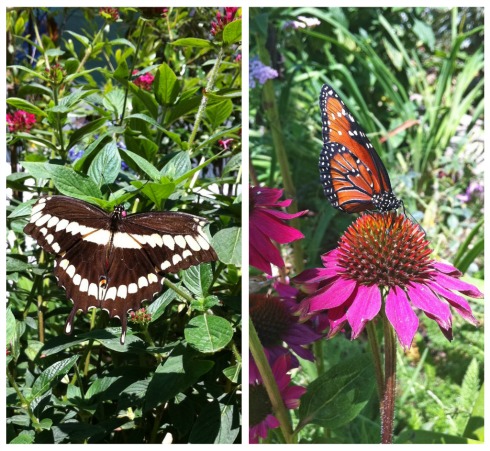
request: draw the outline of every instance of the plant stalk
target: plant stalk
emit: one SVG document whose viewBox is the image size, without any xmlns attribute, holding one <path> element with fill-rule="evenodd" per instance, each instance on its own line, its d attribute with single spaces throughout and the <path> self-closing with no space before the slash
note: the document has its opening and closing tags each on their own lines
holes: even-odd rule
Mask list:
<svg viewBox="0 0 490 451">
<path fill-rule="evenodd" d="M 385 348 L 385 380 L 381 414 L 382 440 L 382 444 L 393 444 L 394 413 L 395 409 L 396 385 L 396 340 L 393 328 L 385 315 L 383 315 L 383 321 Z"/>
</svg>

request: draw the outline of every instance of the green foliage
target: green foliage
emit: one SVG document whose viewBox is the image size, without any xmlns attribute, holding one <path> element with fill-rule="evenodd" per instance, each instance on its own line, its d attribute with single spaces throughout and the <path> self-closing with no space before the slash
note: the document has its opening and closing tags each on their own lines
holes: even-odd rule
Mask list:
<svg viewBox="0 0 490 451">
<path fill-rule="evenodd" d="M 9 238 L 7 332 L 7 439 L 9 443 L 161 443 L 170 439 L 175 443 L 240 443 L 240 409 L 241 263 L 238 252 L 241 236 L 241 199 L 238 195 L 240 182 L 241 66 L 235 59 L 241 37 L 241 26 L 226 27 L 223 41 L 208 38 L 216 8 L 119 8 L 120 21 L 106 23 L 96 8 L 47 9 L 10 9 L 7 14 L 7 31 L 9 42 L 8 107 L 34 113 L 38 119 L 31 129 L 7 134 L 13 172 L 6 181 L 13 194 L 8 206 L 8 234 Z M 205 217 L 210 223 L 206 230 L 219 250 L 219 261 L 194 267 L 166 279 L 164 292 L 145 307 L 145 321 L 129 323 L 125 344 L 118 342 L 121 331 L 118 321 L 95 309 L 75 319 L 73 336 L 61 335 L 70 304 L 52 276 L 54 259 L 22 234 L 31 206 L 40 194 L 59 193 L 84 200 L 110 211 L 118 204 L 125 203 L 131 213 L 155 210 L 183 211 Z M 44 13 L 54 27 L 37 42 L 29 30 L 40 30 Z M 63 68 L 52 81 L 46 66 Z M 145 87 L 139 79 L 152 73 L 156 78 Z M 25 51 L 24 43 L 36 49 L 34 60 Z M 231 139 L 233 143 L 225 150 L 219 140 Z"/>
</svg>

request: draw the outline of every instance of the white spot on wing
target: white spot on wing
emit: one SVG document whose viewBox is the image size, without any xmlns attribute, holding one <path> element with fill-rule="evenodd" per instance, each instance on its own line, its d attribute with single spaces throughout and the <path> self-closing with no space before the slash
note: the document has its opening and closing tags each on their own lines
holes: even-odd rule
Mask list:
<svg viewBox="0 0 490 451">
<path fill-rule="evenodd" d="M 115 288 L 114 286 L 110 288 L 107 291 L 105 298 L 107 300 L 112 299 L 114 300 L 116 296 L 117 292 L 116 286 Z"/>
<path fill-rule="evenodd" d="M 72 279 L 75 274 L 76 270 L 74 265 L 70 265 L 67 269 L 66 272 L 69 276 Z"/>
<path fill-rule="evenodd" d="M 198 236 L 197 239 L 198 244 L 200 245 L 202 249 L 207 250 L 211 247 L 210 246 L 206 239 L 202 236 Z"/>
<path fill-rule="evenodd" d="M 37 213 L 36 213 L 31 216 L 30 223 L 35 223 L 38 219 L 42 217 L 44 215 L 40 212 L 39 212 Z"/>
<path fill-rule="evenodd" d="M 73 279 L 73 283 L 78 286 L 79 285 L 81 281 L 81 277 L 80 274 L 76 274 Z"/>
<path fill-rule="evenodd" d="M 171 266 L 171 265 L 170 261 L 166 261 L 161 264 L 161 270 L 165 270 Z"/>
<path fill-rule="evenodd" d="M 192 252 L 189 250 L 185 250 L 182 255 L 183 259 L 185 259 L 192 256 Z"/>
<path fill-rule="evenodd" d="M 116 247 L 127 249 L 140 249 L 141 245 L 130 236 L 129 234 L 121 232 L 118 232 L 114 234 L 113 244 Z"/>
<path fill-rule="evenodd" d="M 158 282 L 158 278 L 155 274 L 151 273 L 148 276 L 148 281 L 151 283 Z"/>
<path fill-rule="evenodd" d="M 138 279 L 138 284 L 139 288 L 141 288 L 147 286 L 148 286 L 148 279 L 147 281 L 146 277 L 143 276 Z"/>
<path fill-rule="evenodd" d="M 128 287 L 128 293 L 132 294 L 137 292 L 138 291 L 138 287 L 136 283 L 130 283 Z"/>
<path fill-rule="evenodd" d="M 65 229 L 66 227 L 69 223 L 69 221 L 65 219 L 62 219 L 56 226 L 55 230 L 58 231 Z"/>
<path fill-rule="evenodd" d="M 55 216 L 54 216 L 48 221 L 47 226 L 49 228 L 54 226 L 59 222 L 59 218 Z"/>
<path fill-rule="evenodd" d="M 88 295 L 90 296 L 94 296 L 97 300 L 98 296 L 98 288 L 96 284 L 95 283 L 91 283 L 88 290 Z"/>
<path fill-rule="evenodd" d="M 81 291 L 79 292 L 84 292 L 88 291 L 89 284 L 87 279 L 83 278 L 85 279 L 82 279 L 79 290 Z"/>
<path fill-rule="evenodd" d="M 151 236 L 154 241 L 154 242 L 157 246 L 162 247 L 163 245 L 163 241 L 162 237 L 158 234 L 154 233 L 156 234 L 152 234 Z"/>
<path fill-rule="evenodd" d="M 36 221 L 35 225 L 39 227 L 41 226 L 48 222 L 51 217 L 51 215 L 50 214 L 46 214 Z"/>
<path fill-rule="evenodd" d="M 190 248 L 194 251 L 198 251 L 202 248 L 200 246 L 194 238 L 194 237 L 190 235 L 186 235 L 185 238 L 186 241 Z"/>
<path fill-rule="evenodd" d="M 163 235 L 162 237 L 164 245 L 167 247 L 172 250 L 174 250 L 175 244 L 173 237 L 170 235 Z"/>
<path fill-rule="evenodd" d="M 175 254 L 172 259 L 173 264 L 175 265 L 182 261 L 182 257 L 180 255 L 176 254 Z"/>
<path fill-rule="evenodd" d="M 120 285 L 117 291 L 117 295 L 122 298 L 125 299 L 127 296 L 127 286 L 125 285 Z"/>
<path fill-rule="evenodd" d="M 175 242 L 179 247 L 184 248 L 186 247 L 186 241 L 182 235 L 178 235 L 174 237 Z"/>
<path fill-rule="evenodd" d="M 99 245 L 105 245 L 109 243 L 110 239 L 110 231 L 108 230 L 104 230 L 100 229 L 88 235 L 83 238 L 83 241 L 95 243 Z"/>
<path fill-rule="evenodd" d="M 58 243 L 54 243 L 53 242 L 52 247 L 55 253 L 59 253 L 61 249 Z"/>
<path fill-rule="evenodd" d="M 65 271 L 69 264 L 69 261 L 66 259 L 62 259 L 64 260 L 61 260 L 60 264 L 59 264 L 61 268 L 63 268 Z"/>
</svg>

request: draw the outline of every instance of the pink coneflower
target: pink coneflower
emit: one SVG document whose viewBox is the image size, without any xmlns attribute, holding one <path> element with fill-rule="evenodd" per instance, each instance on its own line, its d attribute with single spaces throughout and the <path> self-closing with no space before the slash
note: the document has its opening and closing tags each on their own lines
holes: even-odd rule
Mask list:
<svg viewBox="0 0 490 451">
<path fill-rule="evenodd" d="M 271 264 L 280 267 L 284 267 L 284 262 L 279 251 L 273 242 L 284 244 L 303 238 L 303 234 L 293 227 L 286 225 L 284 221 L 298 217 L 307 213 L 307 211 L 303 211 L 293 214 L 286 213 L 278 209 L 288 207 L 291 203 L 293 199 L 288 199 L 283 201 L 279 201 L 284 190 L 264 187 L 250 187 L 249 193 L 250 199 L 249 236 L 250 236 L 249 251 L 249 260 L 251 265 L 270 275 L 272 274 Z"/>
<path fill-rule="evenodd" d="M 269 430 L 279 427 L 279 422 L 272 411 L 272 406 L 265 388 L 262 383 L 262 378 L 252 357 L 250 357 L 249 380 L 250 385 L 249 390 L 249 404 L 250 410 L 249 415 L 249 442 L 253 444 L 257 444 L 259 438 L 266 438 Z M 287 353 L 277 358 L 271 366 L 272 372 L 280 392 L 285 405 L 289 409 L 299 408 L 300 398 L 306 392 L 306 388 L 290 385 L 291 377 L 288 373 L 293 367 L 291 356 Z"/>
<path fill-rule="evenodd" d="M 133 82 L 136 86 L 140 87 L 141 89 L 149 91 L 150 90 L 155 77 L 150 73 L 146 73 L 134 79 Z M 133 75 L 138 73 L 140 71 L 136 70 L 133 70 Z"/>
<path fill-rule="evenodd" d="M 267 351 L 272 361 L 278 356 L 287 352 L 289 348 L 302 358 L 314 361 L 314 356 L 312 352 L 304 347 L 321 338 L 322 335 L 314 331 L 309 321 L 304 323 L 300 323 L 298 316 L 294 316 L 298 309 L 298 305 L 294 299 L 288 298 L 281 298 L 274 296 L 259 294 L 250 294 L 250 316 L 259 337 L 261 344 Z M 284 347 L 284 342 L 288 348 Z"/>
<path fill-rule="evenodd" d="M 240 16 L 237 17 L 236 14 L 239 9 L 238 7 L 224 7 L 225 12 L 224 16 L 217 10 L 216 17 L 216 21 L 211 22 L 211 33 L 214 37 L 221 32 L 222 32 L 226 25 L 240 18 Z"/>
<path fill-rule="evenodd" d="M 8 126 L 10 132 L 28 132 L 36 122 L 36 118 L 35 114 L 29 113 L 23 110 L 17 110 L 13 114 L 7 113 L 6 116 L 6 122 Z"/>
<path fill-rule="evenodd" d="M 430 256 L 429 244 L 420 228 L 402 215 L 373 213 L 361 216 L 344 234 L 337 248 L 322 257 L 324 268 L 308 269 L 292 280 L 310 294 L 302 303 L 303 315 L 327 309 L 331 326 L 329 337 L 339 331 L 348 323 L 352 330 L 352 340 L 359 335 L 367 322 L 376 317 L 382 308 L 393 327 L 402 346 L 409 349 L 420 322 L 412 307 L 423 311 L 429 318 L 435 320 L 446 337 L 452 340 L 452 318 L 450 306 L 463 318 L 473 324 L 477 324 L 469 304 L 459 293 L 479 299 L 483 294 L 475 287 L 460 280 L 461 273 L 451 265 L 435 261 Z"/>
</svg>

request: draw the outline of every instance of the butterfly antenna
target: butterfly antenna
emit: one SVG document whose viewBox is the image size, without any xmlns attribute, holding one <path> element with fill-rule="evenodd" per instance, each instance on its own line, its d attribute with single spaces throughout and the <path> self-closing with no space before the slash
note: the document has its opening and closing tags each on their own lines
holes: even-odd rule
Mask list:
<svg viewBox="0 0 490 451">
<path fill-rule="evenodd" d="M 409 217 L 412 222 L 418 225 L 418 226 L 424 234 L 425 235 L 426 235 L 426 231 L 410 212 L 407 213 L 403 200 L 400 200 L 401 205 L 403 210 L 403 213 L 405 217 Z"/>
</svg>

